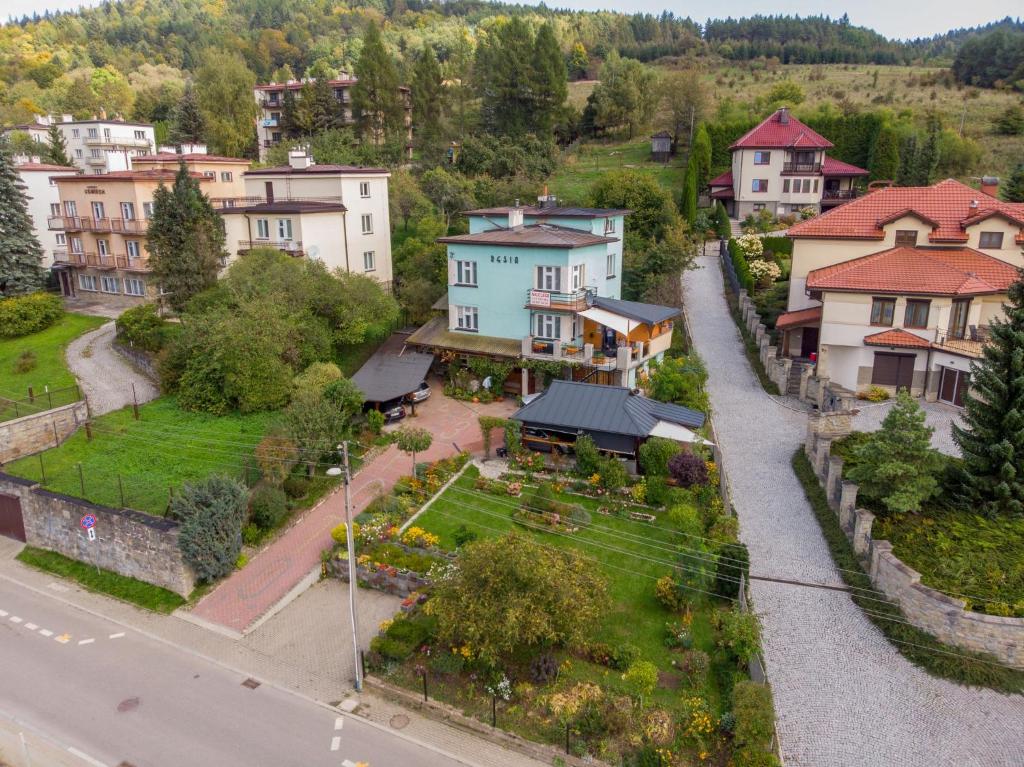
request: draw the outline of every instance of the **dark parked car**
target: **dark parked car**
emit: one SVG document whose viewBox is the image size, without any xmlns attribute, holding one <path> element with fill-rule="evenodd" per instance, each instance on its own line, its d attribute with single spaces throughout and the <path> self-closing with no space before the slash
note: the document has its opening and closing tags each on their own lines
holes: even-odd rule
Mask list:
<svg viewBox="0 0 1024 767">
<path fill-rule="evenodd" d="M 364 412 L 368 412 L 372 410 L 378 410 L 385 416 L 385 423 L 390 423 L 401 420 L 406 416 L 406 412 L 400 397 L 389 401 L 380 403 L 379 407 L 372 403 L 368 402 L 364 403 Z"/>
</svg>

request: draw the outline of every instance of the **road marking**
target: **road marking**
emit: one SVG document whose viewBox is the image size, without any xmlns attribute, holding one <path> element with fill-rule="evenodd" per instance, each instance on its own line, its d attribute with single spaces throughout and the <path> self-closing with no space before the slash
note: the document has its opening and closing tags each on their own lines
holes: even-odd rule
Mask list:
<svg viewBox="0 0 1024 767">
<path fill-rule="evenodd" d="M 96 640 L 93 638 L 86 638 L 88 639 L 79 640 L 78 645 L 84 645 L 93 643 Z"/>
<path fill-rule="evenodd" d="M 342 730 L 344 723 L 344 717 L 337 717 L 335 721 L 334 730 Z"/>
<path fill-rule="evenodd" d="M 347 759 L 342 762 L 342 767 L 357 767 L 357 764 Z"/>
<path fill-rule="evenodd" d="M 43 636 L 48 638 L 52 636 L 53 636 L 53 632 L 49 630 L 45 629 L 40 629 L 39 634 Z"/>
<path fill-rule="evenodd" d="M 0 618 L 5 617 L 6 617 L 10 614 L 6 611 L 2 610 L 0 610 Z"/>
<path fill-rule="evenodd" d="M 125 632 L 120 632 L 118 633 L 110 634 L 109 639 L 116 639 L 121 638 L 125 636 Z"/>
<path fill-rule="evenodd" d="M 23 622 L 23 619 L 17 616 L 12 615 L 9 619 L 11 623 L 19 624 Z"/>
<path fill-rule="evenodd" d="M 65 644 L 69 642 L 71 638 L 70 634 L 65 633 L 59 636 L 55 637 L 55 641 Z"/>
<path fill-rule="evenodd" d="M 36 624 L 32 623 L 26 623 L 24 627 L 28 630 L 33 631 L 37 630 L 39 628 Z"/>
<path fill-rule="evenodd" d="M 67 746 L 67 751 L 78 758 L 95 767 L 108 767 L 106 764 L 92 757 L 80 750 L 71 746 Z"/>
<path fill-rule="evenodd" d="M 331 741 L 330 749 L 332 752 L 340 750 L 340 745 L 341 739 L 339 736 L 334 736 Z"/>
</svg>

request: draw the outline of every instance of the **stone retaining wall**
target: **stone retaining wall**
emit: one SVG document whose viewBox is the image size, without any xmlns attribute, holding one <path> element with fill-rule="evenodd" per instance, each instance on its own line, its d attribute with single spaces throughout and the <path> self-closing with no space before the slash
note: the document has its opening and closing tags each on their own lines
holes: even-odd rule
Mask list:
<svg viewBox="0 0 1024 767">
<path fill-rule="evenodd" d="M 124 344 L 117 340 L 112 343 L 113 349 L 128 360 L 134 367 L 155 383 L 159 384 L 159 375 L 155 363 L 153 355 Z"/>
<path fill-rule="evenodd" d="M 0 493 L 16 496 L 20 501 L 28 545 L 56 552 L 73 559 L 168 589 L 187 597 L 194 589 L 194 575 L 184 561 L 178 546 L 179 526 L 177 522 L 145 514 L 134 510 L 110 508 L 42 489 L 32 481 L 0 473 Z M 96 540 L 90 541 L 80 522 L 87 513 L 96 516 Z"/>
<path fill-rule="evenodd" d="M 965 602 L 922 584 L 920 574 L 894 556 L 890 541 L 872 538 L 872 528 L 875 517 L 870 511 L 856 508 L 857 484 L 842 479 L 843 460 L 830 455 L 832 440 L 850 432 L 848 415 L 844 419 L 838 414 L 824 414 L 810 417 L 804 450 L 827 495 L 829 503 L 867 572 L 874 587 L 899 606 L 911 624 L 931 634 L 944 643 L 972 651 L 988 653 L 1004 663 L 1024 670 L 1024 619 L 989 615 L 967 610 Z"/>
<path fill-rule="evenodd" d="M 84 400 L 0 423 L 0 464 L 2 464 L 57 446 L 73 433 L 88 420 L 88 409 Z"/>
<path fill-rule="evenodd" d="M 778 388 L 782 394 L 787 394 L 790 383 L 789 379 L 793 360 L 784 356 L 779 356 L 779 351 L 776 345 L 771 344 L 770 334 L 766 326 L 762 323 L 753 301 L 747 294 L 746 290 L 740 290 L 737 299 L 742 324 L 753 339 L 758 349 L 758 356 L 767 376 Z"/>
</svg>

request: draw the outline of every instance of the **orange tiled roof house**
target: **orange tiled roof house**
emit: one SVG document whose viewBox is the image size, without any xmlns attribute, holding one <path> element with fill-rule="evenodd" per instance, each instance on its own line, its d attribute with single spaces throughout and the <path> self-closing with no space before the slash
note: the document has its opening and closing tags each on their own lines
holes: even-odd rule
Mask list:
<svg viewBox="0 0 1024 767">
<path fill-rule="evenodd" d="M 991 320 L 1000 316 L 1009 286 L 1018 278 L 1018 268 L 1024 265 L 1024 204 L 1010 204 L 951 179 L 926 187 L 881 189 L 789 229 L 794 244 L 788 310 L 776 323 L 784 356 L 815 360 L 817 376 L 859 393 L 877 386 L 893 391 L 906 387 L 914 394 L 960 406 L 969 384 L 970 362 L 980 356 Z"/>
</svg>

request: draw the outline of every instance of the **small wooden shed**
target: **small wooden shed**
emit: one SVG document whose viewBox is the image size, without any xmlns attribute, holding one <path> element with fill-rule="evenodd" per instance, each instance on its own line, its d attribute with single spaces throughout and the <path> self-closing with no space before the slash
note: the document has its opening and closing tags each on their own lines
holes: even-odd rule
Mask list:
<svg viewBox="0 0 1024 767">
<path fill-rule="evenodd" d="M 670 159 L 672 152 L 672 135 L 666 131 L 662 131 L 651 136 L 652 145 L 651 143 L 652 160 L 658 162 L 666 162 Z"/>
</svg>

